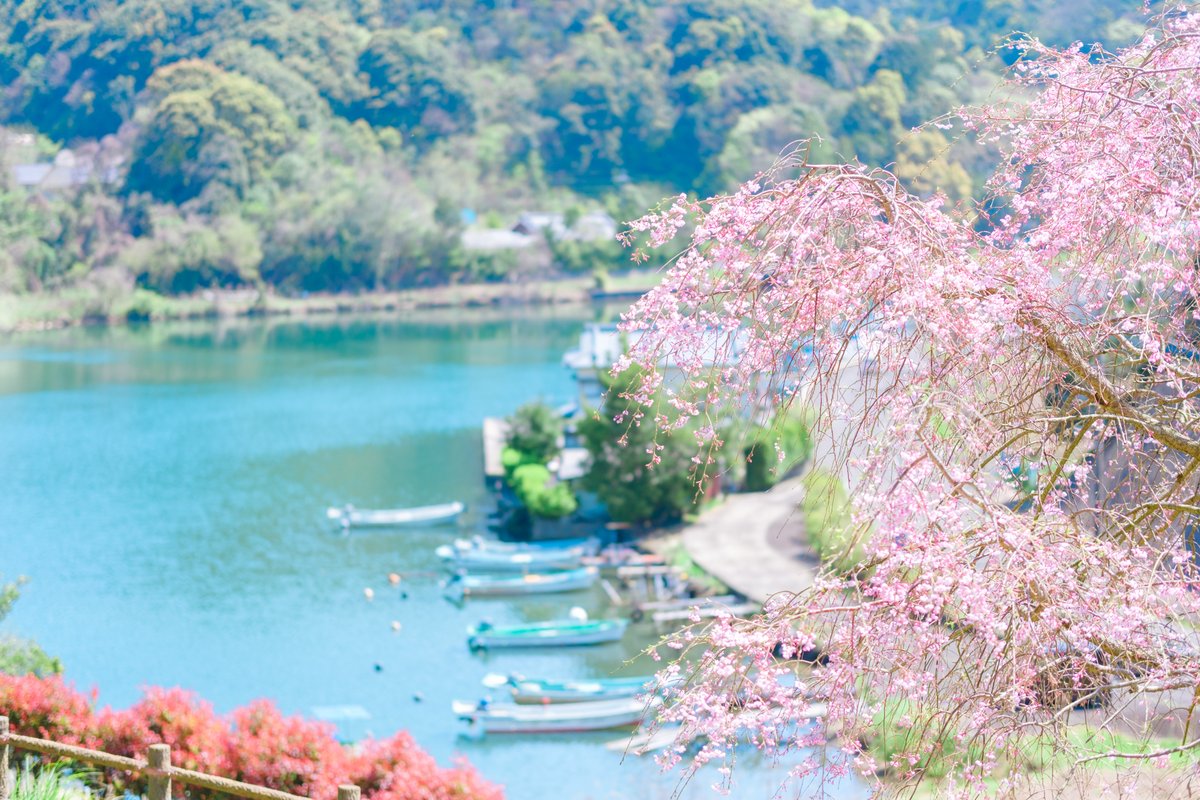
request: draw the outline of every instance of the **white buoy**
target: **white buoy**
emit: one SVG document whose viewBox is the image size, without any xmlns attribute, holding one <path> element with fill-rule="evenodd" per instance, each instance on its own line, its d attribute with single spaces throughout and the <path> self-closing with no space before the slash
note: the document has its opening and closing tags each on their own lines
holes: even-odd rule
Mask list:
<svg viewBox="0 0 1200 800">
<path fill-rule="evenodd" d="M 402 624 L 398 621 L 392 621 L 391 628 L 393 632 L 400 632 L 402 628 Z"/>
<path fill-rule="evenodd" d="M 573 620 L 584 622 L 588 621 L 588 613 L 584 608 L 577 606 L 570 608 L 568 613 L 568 617 Z"/>
<path fill-rule="evenodd" d="M 374 592 L 372 588 L 368 587 L 363 589 L 363 595 L 368 601 L 373 600 L 374 596 Z"/>
</svg>

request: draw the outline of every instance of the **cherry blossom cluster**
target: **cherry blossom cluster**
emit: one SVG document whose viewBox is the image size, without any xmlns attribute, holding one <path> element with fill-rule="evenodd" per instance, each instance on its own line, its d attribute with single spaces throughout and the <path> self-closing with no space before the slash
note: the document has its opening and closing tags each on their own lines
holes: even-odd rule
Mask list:
<svg viewBox="0 0 1200 800">
<path fill-rule="evenodd" d="M 820 748 L 795 770 L 913 778 L 944 774 L 979 793 L 1048 743 L 1071 762 L 1165 755 L 1200 747 L 1194 688 L 1200 680 L 1200 594 L 1196 592 L 1200 477 L 1200 20 L 1182 10 L 1159 19 L 1140 42 L 1118 54 L 1080 46 L 1056 50 L 1029 39 L 1010 80 L 1011 100 L 957 113 L 960 128 L 1001 155 L 985 199 L 972 210 L 914 197 L 886 171 L 811 163 L 803 150 L 731 195 L 675 203 L 632 224 L 656 245 L 690 236 L 659 286 L 627 312 L 625 329 L 641 332 L 619 370 L 637 363 L 648 377 L 629 397 L 636 406 L 665 393 L 674 414 L 654 421 L 667 435 L 693 421 L 702 450 L 720 427 L 712 422 L 748 404 L 806 404 L 817 418 L 818 455 L 851 489 L 854 521 L 843 537 L 853 565 L 831 563 L 814 585 L 774 599 L 754 621 L 725 619 L 679 636 L 691 679 L 675 685 L 661 719 L 682 724 L 683 737 L 704 740 L 692 764 L 727 758 L 746 739 L 773 755 Z M 1149 742 L 1132 751 L 1092 752 L 1077 731 L 1100 729 Z"/>
</svg>

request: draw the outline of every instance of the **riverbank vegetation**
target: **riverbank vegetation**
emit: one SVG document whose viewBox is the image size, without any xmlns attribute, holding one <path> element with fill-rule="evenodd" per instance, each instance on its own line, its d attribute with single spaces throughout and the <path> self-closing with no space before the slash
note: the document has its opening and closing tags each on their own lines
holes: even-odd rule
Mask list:
<svg viewBox="0 0 1200 800">
<path fill-rule="evenodd" d="M 588 414 L 578 425 L 578 433 L 589 454 L 590 466 L 581 484 L 603 502 L 611 519 L 617 522 L 650 525 L 676 522 L 696 506 L 699 499 L 694 462 L 695 444 L 687 430 L 660 431 L 650 421 L 666 402 L 662 395 L 656 396 L 654 406 L 637 415 L 631 413 L 628 391 L 641 383 L 642 371 L 630 368 L 616 377 L 602 372 L 599 377 L 605 388 L 603 407 Z"/>
<path fill-rule="evenodd" d="M 192 693 L 177 689 L 148 688 L 142 700 L 126 710 L 95 709 L 94 701 L 56 677 L 0 675 L 0 704 L 16 733 L 99 750 L 128 757 L 145 758 L 149 745 L 163 743 L 171 745 L 173 765 L 321 800 L 333 800 L 339 784 L 354 783 L 369 800 L 500 800 L 501 789 L 484 781 L 471 767 L 442 768 L 403 731 L 387 739 L 363 741 L 350 748 L 336 741 L 331 725 L 283 715 L 269 701 L 259 701 L 222 716 Z M 145 794 L 145 777 L 113 772 L 99 776 L 117 793 Z M 194 800 L 219 800 L 219 793 L 193 787 L 187 793 Z"/>
<path fill-rule="evenodd" d="M 70 771 L 62 762 L 40 765 L 29 762 L 15 771 L 15 778 L 12 782 L 10 800 L 87 800 L 86 790 L 93 788 L 87 783 L 92 773 Z"/>
<path fill-rule="evenodd" d="M 802 480 L 804 495 L 800 503 L 800 508 L 809 545 L 817 557 L 837 571 L 846 574 L 853 573 L 864 555 L 864 543 L 860 541 L 854 522 L 850 496 L 844 481 L 831 471 L 823 468 L 814 468 L 806 474 Z"/>
<path fill-rule="evenodd" d="M 58 659 L 47 654 L 35 641 L 5 634 L 0 634 L 0 674 L 45 676 L 60 674 L 62 670 L 62 663 Z M 24 581 L 23 577 L 15 581 L 0 584 L 0 624 L 8 616 L 20 595 L 20 588 Z"/>
<path fill-rule="evenodd" d="M 924 195 L 938 188 L 957 201 L 977 192 L 991 158 L 931 128 L 908 134 L 910 127 L 989 92 L 1014 49 L 991 50 L 998 37 L 1020 27 L 1065 43 L 1077 37 L 1119 44 L 1131 35 L 1125 2 L 1093 0 L 1065 15 L 1033 0 L 982 9 L 971 4 L 890 2 L 825 9 L 809 2 L 610 0 L 587 4 L 507 4 L 256 0 L 248 4 L 216 0 L 95 0 L 68 4 L 39 0 L 0 8 L 0 79 L 8 88 L 0 102 L 0 294 L 76 293 L 85 299 L 68 310 L 78 316 L 154 318 L 154 296 L 219 290 L 296 296 L 316 292 L 376 292 L 406 287 L 612 271 L 629 262 L 598 218 L 631 219 L 666 195 L 722 190 L 768 166 L 789 141 L 819 135 L 820 158 L 856 157 L 871 165 L 891 164 L 910 188 Z M 527 223 L 521 248 L 478 243 L 513 229 L 528 211 L 552 212 Z"/>
<path fill-rule="evenodd" d="M 563 432 L 563 419 L 555 410 L 541 402 L 530 402 L 520 407 L 507 419 L 508 437 L 501 458 L 507 484 L 525 511 L 534 518 L 553 520 L 568 517 L 578 509 L 578 502 L 574 492 L 567 482 L 557 480 L 547 465 L 562 452 L 560 442 Z"/>
<path fill-rule="evenodd" d="M 788 408 L 772 423 L 753 426 L 744 438 L 746 442 L 742 449 L 745 466 L 744 487 L 747 491 L 766 491 L 776 484 L 781 478 L 801 468 L 811 456 L 814 448 L 811 433 L 814 416 L 807 408 Z"/>
</svg>

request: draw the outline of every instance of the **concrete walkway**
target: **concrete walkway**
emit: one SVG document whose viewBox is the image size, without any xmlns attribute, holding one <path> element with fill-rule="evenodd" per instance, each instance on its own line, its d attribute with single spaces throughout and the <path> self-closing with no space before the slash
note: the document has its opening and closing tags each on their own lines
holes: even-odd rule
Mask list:
<svg viewBox="0 0 1200 800">
<path fill-rule="evenodd" d="M 818 570 L 818 563 L 807 547 L 801 513 L 796 507 L 804 495 L 800 479 L 794 478 L 782 482 L 766 493 L 729 494 L 721 504 L 704 514 L 696 523 L 685 528 L 682 533 L 683 546 L 696 564 L 738 593 L 760 604 L 777 592 L 798 592 L 811 585 Z"/>
</svg>

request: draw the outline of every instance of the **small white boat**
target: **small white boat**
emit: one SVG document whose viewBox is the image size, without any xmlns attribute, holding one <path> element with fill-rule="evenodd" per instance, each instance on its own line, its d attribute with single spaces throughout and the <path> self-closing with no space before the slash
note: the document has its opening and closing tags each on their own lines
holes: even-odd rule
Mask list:
<svg viewBox="0 0 1200 800">
<path fill-rule="evenodd" d="M 554 733 L 592 731 L 636 726 L 648 711 L 647 702 L 636 697 L 563 704 L 537 705 L 497 704 L 485 702 L 473 703 L 454 701 L 451 708 L 459 718 L 469 723 L 474 730 L 483 733 Z"/>
<path fill-rule="evenodd" d="M 371 527 L 395 527 L 413 525 L 432 525 L 453 522 L 464 512 L 465 506 L 460 502 L 449 503 L 402 509 L 384 509 L 380 510 L 358 509 L 351 505 L 340 508 L 334 507 L 327 508 L 327 517 L 345 528 L 356 526 Z"/>
<path fill-rule="evenodd" d="M 535 542 L 507 542 L 477 535 L 470 538 L 457 538 L 453 544 L 454 549 L 461 552 L 483 552 L 496 553 L 537 552 L 578 551 L 585 555 L 595 554 L 600 549 L 600 541 L 595 538 L 581 538 L 539 541 Z"/>
<path fill-rule="evenodd" d="M 499 576 L 458 574 L 451 578 L 445 585 L 446 594 L 453 597 L 504 596 L 549 593 L 579 590 L 591 587 L 597 579 L 599 573 L 593 568 L 581 568 L 554 572 L 532 573 L 516 576 Z"/>
<path fill-rule="evenodd" d="M 484 621 L 468 629 L 468 645 L 472 650 L 502 648 L 525 648 L 592 645 L 616 641 L 622 638 L 628 625 L 627 620 L 617 619 L 588 620 L 577 618 L 519 625 L 494 626 Z"/>
<path fill-rule="evenodd" d="M 457 570 L 495 572 L 528 572 L 542 570 L 565 570 L 579 568 L 584 555 L 583 549 L 566 548 L 497 550 L 475 548 L 463 549 L 450 545 L 442 545 L 435 549 L 437 556 L 451 568 Z"/>
</svg>

